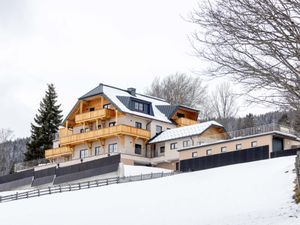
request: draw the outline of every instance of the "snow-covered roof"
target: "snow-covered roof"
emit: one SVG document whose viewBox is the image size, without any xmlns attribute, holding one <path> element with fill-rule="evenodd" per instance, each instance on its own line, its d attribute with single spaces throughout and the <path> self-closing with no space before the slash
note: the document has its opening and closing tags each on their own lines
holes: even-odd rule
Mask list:
<svg viewBox="0 0 300 225">
<path fill-rule="evenodd" d="M 103 95 L 110 100 L 113 105 L 123 112 L 147 118 L 161 121 L 169 123 L 173 123 L 170 119 L 170 109 L 178 107 L 182 107 L 187 108 L 196 112 L 199 110 L 192 109 L 185 106 L 174 106 L 169 104 L 169 103 L 162 99 L 150 96 L 140 94 L 136 93 L 132 94 L 127 90 L 122 89 L 115 87 L 107 85 L 101 83 L 101 84 L 78 99 L 80 100 L 99 95 Z M 149 114 L 132 110 L 129 106 L 131 99 L 140 100 L 151 104 L 151 113 Z"/>
<path fill-rule="evenodd" d="M 250 135 L 237 137 L 232 138 L 224 140 L 217 140 L 212 142 L 206 143 L 201 143 L 201 145 L 189 146 L 185 148 L 178 149 L 178 151 L 183 151 L 201 147 L 206 147 L 218 144 L 230 142 L 242 140 L 252 138 L 269 135 L 277 135 L 285 137 L 285 138 L 297 141 L 300 141 L 300 138 L 295 135 L 294 135 L 279 131 L 268 131 L 270 132 L 265 132 L 257 134 Z"/>
<path fill-rule="evenodd" d="M 150 144 L 155 143 L 171 140 L 185 137 L 198 135 L 202 133 L 208 129 L 209 127 L 214 126 L 222 127 L 223 129 L 223 126 L 215 121 L 207 121 L 209 122 L 205 122 L 188 126 L 180 127 L 181 128 L 176 128 L 164 131 L 149 142 Z"/>
</svg>

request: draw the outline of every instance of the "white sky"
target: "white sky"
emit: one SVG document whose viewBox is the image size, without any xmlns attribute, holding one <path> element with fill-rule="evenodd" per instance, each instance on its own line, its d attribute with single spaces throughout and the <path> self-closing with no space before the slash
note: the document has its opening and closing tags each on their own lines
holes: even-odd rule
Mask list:
<svg viewBox="0 0 300 225">
<path fill-rule="evenodd" d="M 45 91 L 47 83 L 54 82 L 65 116 L 76 101 L 76 99 L 99 84 L 100 82 L 124 88 L 135 87 L 142 93 L 156 76 L 165 76 L 177 72 L 183 72 L 189 74 L 193 71 L 203 69 L 205 64 L 191 54 L 192 50 L 187 37 L 196 27 L 184 20 L 197 4 L 197 0 L 154 0 L 150 1 L 142 0 L 113 1 L 93 0 L 0 0 L 0 86 L 1 90 L 0 99 L 0 128 L 12 128 L 16 137 L 30 136 L 30 124 L 33 120 Z"/>
</svg>

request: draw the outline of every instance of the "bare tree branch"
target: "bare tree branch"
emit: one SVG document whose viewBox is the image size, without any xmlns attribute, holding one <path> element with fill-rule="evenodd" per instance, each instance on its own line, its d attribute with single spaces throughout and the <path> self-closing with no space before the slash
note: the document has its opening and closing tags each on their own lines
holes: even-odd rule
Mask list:
<svg viewBox="0 0 300 225">
<path fill-rule="evenodd" d="M 256 90 L 266 90 L 264 96 L 255 97 L 257 101 L 266 101 L 276 105 L 285 107 L 287 106 L 293 109 L 299 109 L 300 91 L 300 76 L 299 72 L 300 64 L 300 1 L 294 0 L 217 0 L 213 1 L 209 0 L 202 0 L 198 9 L 194 10 L 191 16 L 191 22 L 200 26 L 200 29 L 191 36 L 191 41 L 196 54 L 200 58 L 208 60 L 213 63 L 213 67 L 209 71 L 209 75 L 215 77 L 224 76 L 232 78 L 232 80 L 245 85 L 247 94 L 252 93 Z"/>
</svg>

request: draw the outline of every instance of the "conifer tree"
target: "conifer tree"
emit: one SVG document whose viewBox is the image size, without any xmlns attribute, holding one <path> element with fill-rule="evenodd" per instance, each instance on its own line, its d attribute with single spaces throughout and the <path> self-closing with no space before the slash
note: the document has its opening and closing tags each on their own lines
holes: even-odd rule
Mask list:
<svg viewBox="0 0 300 225">
<path fill-rule="evenodd" d="M 284 113 L 280 118 L 278 121 L 278 124 L 285 126 L 288 126 L 288 128 L 291 124 L 288 116 L 287 113 Z"/>
<path fill-rule="evenodd" d="M 55 134 L 58 130 L 59 126 L 62 121 L 62 112 L 60 109 L 60 105 L 57 104 L 57 95 L 53 84 L 48 84 L 48 89 L 46 92 L 44 97 L 40 103 L 40 107 L 34 119 L 34 123 L 31 123 L 31 136 L 30 140 L 27 144 L 27 151 L 25 154 L 25 161 L 28 161 L 36 159 L 44 158 L 44 153 L 46 149 L 52 148 L 52 142 Z"/>
</svg>

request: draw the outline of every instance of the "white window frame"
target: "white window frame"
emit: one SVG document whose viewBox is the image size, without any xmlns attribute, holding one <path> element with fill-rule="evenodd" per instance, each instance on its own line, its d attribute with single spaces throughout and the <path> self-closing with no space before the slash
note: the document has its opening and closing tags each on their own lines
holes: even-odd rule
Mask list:
<svg viewBox="0 0 300 225">
<path fill-rule="evenodd" d="M 172 142 L 174 143 L 170 143 L 170 149 L 172 150 L 177 149 L 177 142 Z"/>
<path fill-rule="evenodd" d="M 212 149 L 208 149 L 207 148 L 206 153 L 207 156 L 212 155 Z"/>
<path fill-rule="evenodd" d="M 192 152 L 192 158 L 194 158 L 198 157 L 198 152 Z"/>
<path fill-rule="evenodd" d="M 96 154 L 94 155 L 100 155 L 101 153 L 101 146 L 96 146 L 95 149 L 94 153 Z"/>
<path fill-rule="evenodd" d="M 242 150 L 242 144 L 240 143 L 238 144 L 236 144 L 236 150 Z M 238 147 L 239 146 L 241 147 Z"/>
<path fill-rule="evenodd" d="M 156 125 L 156 134 L 163 132 L 162 131 L 162 126 L 158 125 Z M 158 131 L 159 130 L 161 131 Z"/>
<path fill-rule="evenodd" d="M 227 148 L 228 147 L 224 146 L 222 147 L 221 148 L 221 153 L 223 153 L 227 152 Z"/>
<path fill-rule="evenodd" d="M 117 143 L 111 143 L 113 144 L 109 144 L 108 147 L 108 153 L 112 153 L 117 152 Z"/>
<path fill-rule="evenodd" d="M 190 140 L 187 140 L 183 141 L 183 147 L 189 147 L 190 145 Z"/>
<path fill-rule="evenodd" d="M 252 141 L 251 144 L 251 148 L 253 148 L 257 147 L 257 141 Z M 254 145 L 255 142 L 255 147 Z"/>
<path fill-rule="evenodd" d="M 88 154 L 88 149 L 82 149 L 82 151 L 81 149 L 79 153 L 80 159 L 87 158 L 89 153 Z"/>
</svg>

